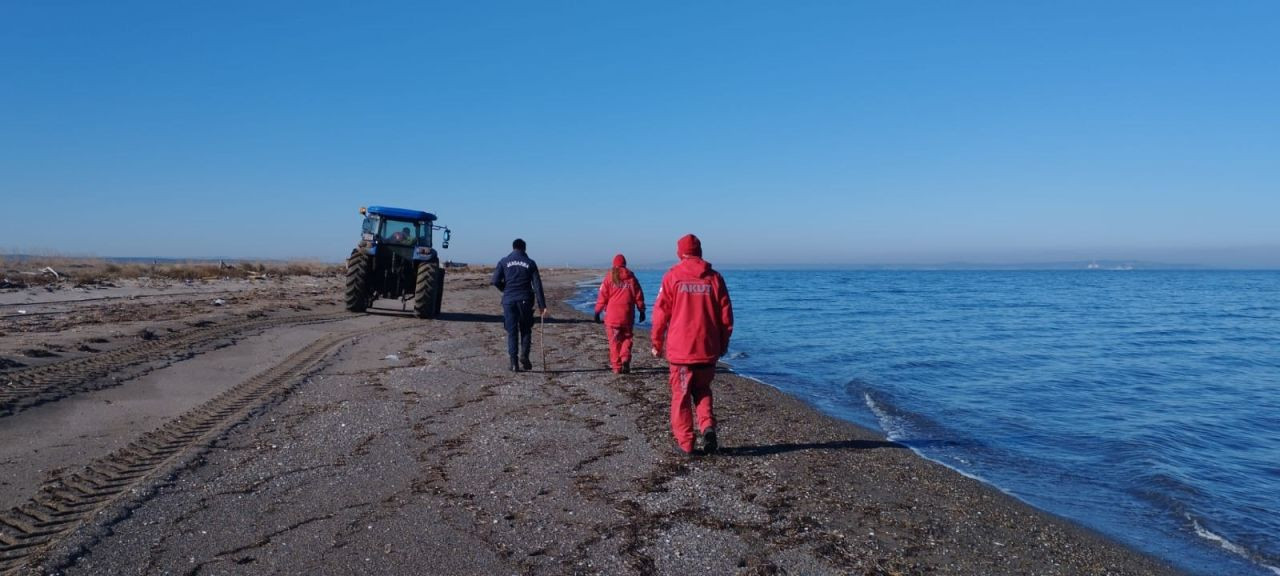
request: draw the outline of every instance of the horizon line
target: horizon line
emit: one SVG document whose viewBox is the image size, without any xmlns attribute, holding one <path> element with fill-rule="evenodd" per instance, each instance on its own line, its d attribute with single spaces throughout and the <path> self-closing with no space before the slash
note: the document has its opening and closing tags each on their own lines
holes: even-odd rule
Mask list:
<svg viewBox="0 0 1280 576">
<path fill-rule="evenodd" d="M 818 261 L 787 263 L 749 263 L 737 261 L 711 262 L 720 269 L 791 270 L 995 270 L 1008 269 L 1031 270 L 1081 270 L 1090 271 L 1165 270 L 1280 271 L 1280 264 L 1243 265 L 1239 264 L 1208 264 L 1197 262 L 1165 262 L 1135 259 L 1107 259 L 1026 260 L 1001 263 L 985 261 L 954 260 L 929 262 L 862 262 Z M 1 254 L 0 258 L 24 260 L 29 259 L 127 261 L 152 261 L 168 263 L 189 262 L 309 262 L 339 265 L 345 260 L 337 259 L 301 257 L 226 257 L 97 256 L 77 255 Z M 546 263 L 545 268 L 566 268 L 607 269 L 611 266 L 603 261 L 591 263 L 580 262 Z M 664 269 L 676 264 L 675 259 L 629 265 L 629 268 L 640 270 Z M 490 264 L 450 261 L 460 265 L 484 267 Z"/>
</svg>

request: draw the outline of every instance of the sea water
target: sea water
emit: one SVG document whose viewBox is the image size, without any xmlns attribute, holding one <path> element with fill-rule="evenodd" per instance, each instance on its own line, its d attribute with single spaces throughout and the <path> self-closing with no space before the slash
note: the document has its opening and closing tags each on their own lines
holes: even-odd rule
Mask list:
<svg viewBox="0 0 1280 576">
<path fill-rule="evenodd" d="M 779 388 L 828 413 L 880 431 L 923 456 L 980 479 L 1032 505 L 1070 519 L 1196 574 L 1280 574 L 1280 271 L 993 271 L 725 270 L 724 274 L 734 302 L 736 323 L 727 362 L 737 372 Z M 662 270 L 637 271 L 652 313 Z M 584 283 L 574 305 L 589 312 L 598 282 Z"/>
</svg>

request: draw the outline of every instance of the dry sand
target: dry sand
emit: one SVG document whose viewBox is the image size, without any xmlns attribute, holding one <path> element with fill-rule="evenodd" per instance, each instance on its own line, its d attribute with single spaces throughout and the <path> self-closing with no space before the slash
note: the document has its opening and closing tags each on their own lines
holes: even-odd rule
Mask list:
<svg viewBox="0 0 1280 576">
<path fill-rule="evenodd" d="M 85 465 L 271 366 L 326 334 L 352 334 L 285 389 L 182 450 L 156 473 L 139 478 L 24 559 L 17 573 L 94 574 L 765 574 L 1170 574 L 1173 569 L 926 460 L 870 431 L 825 416 L 769 387 L 722 371 L 714 383 L 723 452 L 713 456 L 687 457 L 675 454 L 668 430 L 666 364 L 639 353 L 632 376 L 611 375 L 602 328 L 559 303 L 545 328 L 548 372 L 507 373 L 498 296 L 482 274 L 450 273 L 440 320 L 406 319 L 393 301 L 389 309 L 320 323 L 292 324 L 290 318 L 336 311 L 340 279 L 294 279 L 271 285 L 229 283 L 212 290 L 173 286 L 159 295 L 124 294 L 70 304 L 40 294 L 0 295 L 0 358 L 31 365 L 54 365 L 136 345 L 142 330 L 175 342 L 185 333 L 214 326 L 247 326 L 244 330 L 182 346 L 45 401 L 0 416 L 0 497 L 7 508 L 35 496 L 43 482 Z M 544 271 L 552 301 L 561 302 L 590 271 Z M 648 349 L 647 335 L 637 334 L 637 353 Z M 24 352 L 43 349 L 58 357 L 31 357 Z M 267 327 L 250 321 L 275 318 Z"/>
</svg>

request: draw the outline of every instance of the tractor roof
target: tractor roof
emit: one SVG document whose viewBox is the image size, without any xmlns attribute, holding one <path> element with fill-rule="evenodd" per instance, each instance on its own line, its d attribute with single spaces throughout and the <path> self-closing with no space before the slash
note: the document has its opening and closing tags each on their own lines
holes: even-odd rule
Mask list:
<svg viewBox="0 0 1280 576">
<path fill-rule="evenodd" d="M 369 214 L 400 220 L 417 221 L 434 221 L 437 219 L 435 215 L 427 212 L 390 207 L 376 206 L 369 206 L 367 210 Z"/>
</svg>

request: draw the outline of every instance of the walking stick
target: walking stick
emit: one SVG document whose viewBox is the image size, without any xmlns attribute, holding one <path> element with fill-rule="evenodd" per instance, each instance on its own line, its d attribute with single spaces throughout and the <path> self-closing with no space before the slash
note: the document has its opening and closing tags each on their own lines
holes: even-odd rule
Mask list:
<svg viewBox="0 0 1280 576">
<path fill-rule="evenodd" d="M 547 370 L 547 360 L 545 342 L 545 312 L 541 315 L 540 326 L 540 345 L 542 356 L 542 370 L 545 374 Z"/>
</svg>

